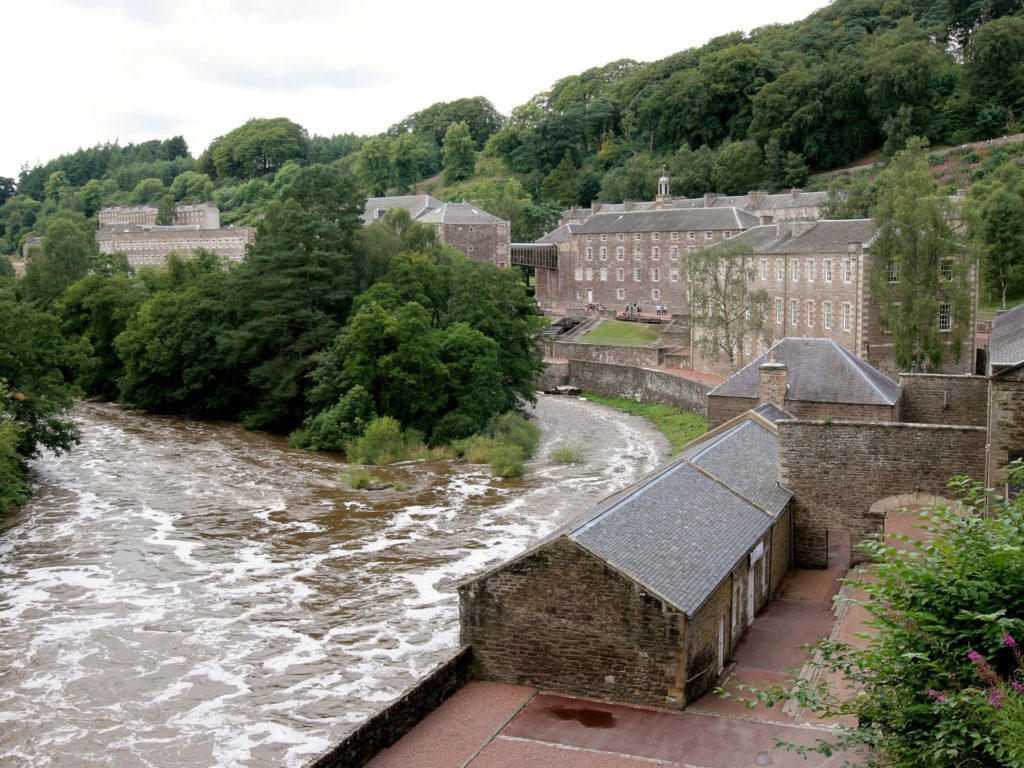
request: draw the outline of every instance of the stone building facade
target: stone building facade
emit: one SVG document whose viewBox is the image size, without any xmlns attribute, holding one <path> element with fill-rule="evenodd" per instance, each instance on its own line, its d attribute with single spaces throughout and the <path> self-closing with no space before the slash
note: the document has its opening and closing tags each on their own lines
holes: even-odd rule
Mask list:
<svg viewBox="0 0 1024 768">
<path fill-rule="evenodd" d="M 1024 459 L 1024 304 L 996 316 L 988 348 L 988 409 L 986 421 L 988 432 L 988 454 L 986 482 L 990 487 L 1003 487 L 1007 492 L 1018 493 L 1024 489 L 1007 486 L 1003 468 L 1015 459 Z"/>
<path fill-rule="evenodd" d="M 492 263 L 501 268 L 509 267 L 511 246 L 510 239 L 510 223 L 469 203 L 447 203 L 427 195 L 400 196 L 368 198 L 365 204 L 363 220 L 365 226 L 384 216 L 389 210 L 402 209 L 407 211 L 413 220 L 434 226 L 438 233 L 439 241 L 458 250 L 470 259 Z"/>
<path fill-rule="evenodd" d="M 227 260 L 237 262 L 244 259 L 248 245 L 255 241 L 256 228 L 238 227 L 220 227 L 220 209 L 208 203 L 180 204 L 176 207 L 174 224 L 168 225 L 156 225 L 158 210 L 155 206 L 118 206 L 101 209 L 98 214 L 100 226 L 95 236 L 99 252 L 105 254 L 124 253 L 131 268 L 164 265 L 169 254 L 176 253 L 188 256 L 201 249 L 213 252 Z"/>
<path fill-rule="evenodd" d="M 564 527 L 522 555 L 459 586 L 462 643 L 472 645 L 476 677 L 512 683 L 525 683 L 568 693 L 679 709 L 714 686 L 728 658 L 758 610 L 770 599 L 790 566 L 790 493 L 777 482 L 777 427 L 761 412 L 751 412 L 690 443 L 681 456 Z"/>
<path fill-rule="evenodd" d="M 880 323 L 870 284 L 871 255 L 870 248 L 879 227 L 870 219 L 849 220 L 785 221 L 752 228 L 736 235 L 734 239 L 749 245 L 753 250 L 752 262 L 755 272 L 753 288 L 766 290 L 770 299 L 764 339 L 746 339 L 743 351 L 747 356 L 763 343 L 771 343 L 790 336 L 831 339 L 894 379 L 897 374 L 891 333 Z M 948 353 L 939 372 L 952 373 L 970 373 L 974 368 L 975 348 L 973 317 L 956 320 L 949 305 L 941 305 L 939 312 L 940 332 L 960 339 L 961 351 L 958 358 Z M 971 277 L 971 292 L 976 294 L 976 285 Z"/>
<path fill-rule="evenodd" d="M 574 304 L 601 304 L 609 308 L 635 304 L 650 312 L 660 303 L 671 313 L 689 313 L 687 255 L 699 248 L 723 240 L 757 224 L 756 216 L 736 208 L 721 208 L 636 210 L 594 214 L 581 224 L 566 225 L 556 238 L 552 235 L 541 241 L 558 243 L 560 249 L 558 274 L 538 277 L 537 299 L 541 306 L 554 307 Z"/>
</svg>

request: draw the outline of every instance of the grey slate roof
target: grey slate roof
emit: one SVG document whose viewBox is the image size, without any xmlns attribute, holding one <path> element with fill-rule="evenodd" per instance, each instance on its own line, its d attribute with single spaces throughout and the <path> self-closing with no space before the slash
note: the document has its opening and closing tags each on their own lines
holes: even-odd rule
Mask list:
<svg viewBox="0 0 1024 768">
<path fill-rule="evenodd" d="M 553 536 L 565 535 L 646 589 L 692 616 L 773 524 L 792 496 L 777 484 L 777 436 L 750 414 L 694 442 L 683 454 L 646 479 L 610 499 L 589 514 L 573 522 Z"/>
<path fill-rule="evenodd" d="M 992 332 L 988 341 L 989 372 L 992 373 L 994 367 L 1015 366 L 1019 363 L 1024 362 L 1024 304 L 997 315 L 995 319 Z"/>
<path fill-rule="evenodd" d="M 756 226 L 758 221 L 757 217 L 740 209 L 731 207 L 718 208 L 676 209 L 604 213 L 603 211 L 596 214 L 575 229 L 573 233 L 586 234 L 630 232 L 657 232 L 711 230 L 737 230 Z"/>
<path fill-rule="evenodd" d="M 750 244 L 755 254 L 764 255 L 846 253 L 851 243 L 859 243 L 867 247 L 873 240 L 878 228 L 874 221 L 869 219 L 848 220 L 819 220 L 806 231 L 794 236 L 787 229 L 787 223 L 763 225 L 751 228 L 732 238 Z"/>
<path fill-rule="evenodd" d="M 831 339 L 789 337 L 780 340 L 765 354 L 745 366 L 708 393 L 708 397 L 719 396 L 749 398 L 758 398 L 759 366 L 768 361 L 773 352 L 777 361 L 787 366 L 787 400 L 891 406 L 899 400 L 902 390 L 899 385 Z"/>
<path fill-rule="evenodd" d="M 543 243 L 547 244 L 551 243 L 570 242 L 571 236 L 579 225 L 573 224 L 564 224 L 558 228 L 544 235 L 535 241 L 537 243 Z"/>
<path fill-rule="evenodd" d="M 502 222 L 503 220 L 469 203 L 457 202 L 448 202 L 423 212 L 415 219 L 423 223 L 467 225 L 497 224 Z"/>
<path fill-rule="evenodd" d="M 783 419 L 792 419 L 793 416 L 775 405 L 771 403 L 765 403 L 754 409 L 754 412 L 760 415 L 769 421 L 774 424 Z"/>
<path fill-rule="evenodd" d="M 405 195 L 403 196 L 377 197 L 367 198 L 364 208 L 363 220 L 366 225 L 371 223 L 377 218 L 376 211 L 403 208 L 409 211 L 411 218 L 416 219 L 429 210 L 442 206 L 443 202 L 429 195 Z"/>
</svg>

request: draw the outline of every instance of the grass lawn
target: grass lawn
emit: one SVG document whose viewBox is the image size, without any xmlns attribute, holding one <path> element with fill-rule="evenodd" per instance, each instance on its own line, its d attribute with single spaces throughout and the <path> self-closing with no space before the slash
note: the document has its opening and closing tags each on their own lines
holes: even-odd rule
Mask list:
<svg viewBox="0 0 1024 768">
<path fill-rule="evenodd" d="M 609 320 L 605 320 L 580 339 L 580 343 L 613 344 L 627 346 L 643 346 L 660 338 L 660 325 Z"/>
<path fill-rule="evenodd" d="M 640 403 L 630 400 L 603 396 L 590 392 L 583 392 L 582 396 L 589 400 L 609 406 L 630 414 L 642 416 L 652 422 L 660 432 L 665 435 L 672 445 L 672 454 L 678 453 L 684 445 L 707 431 L 707 423 L 704 417 L 665 405 Z"/>
</svg>

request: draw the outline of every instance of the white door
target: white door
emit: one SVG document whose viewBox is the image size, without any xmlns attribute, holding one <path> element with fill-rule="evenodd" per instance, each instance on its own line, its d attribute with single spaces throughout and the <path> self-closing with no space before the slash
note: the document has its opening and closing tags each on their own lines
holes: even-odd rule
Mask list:
<svg viewBox="0 0 1024 768">
<path fill-rule="evenodd" d="M 593 303 L 593 291 L 592 289 L 588 289 L 587 294 L 587 300 L 588 304 Z"/>
</svg>

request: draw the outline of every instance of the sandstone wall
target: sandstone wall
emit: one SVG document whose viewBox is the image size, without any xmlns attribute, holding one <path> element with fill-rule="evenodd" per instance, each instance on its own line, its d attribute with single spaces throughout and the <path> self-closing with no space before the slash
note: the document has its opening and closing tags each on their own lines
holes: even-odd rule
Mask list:
<svg viewBox="0 0 1024 768">
<path fill-rule="evenodd" d="M 825 566 L 827 562 L 826 541 L 829 528 L 851 531 L 851 546 L 882 529 L 885 517 L 868 511 L 874 502 L 897 494 L 928 493 L 943 496 L 948 495 L 947 484 L 951 477 L 962 474 L 980 479 L 984 477 L 986 431 L 983 427 L 885 423 L 798 421 L 779 421 L 781 484 L 794 493 L 794 557 L 797 565 Z M 852 562 L 859 562 L 862 558 L 857 550 L 852 549 Z"/>
<path fill-rule="evenodd" d="M 832 403 L 786 400 L 784 409 L 795 418 L 809 420 L 830 419 L 834 421 L 893 421 L 896 408 L 890 406 Z M 758 407 L 756 398 L 747 398 L 716 396 L 708 396 L 708 424 L 709 430 L 750 409 Z"/>
<path fill-rule="evenodd" d="M 659 367 L 662 363 L 662 349 L 658 347 L 633 347 L 554 341 L 552 345 L 551 355 L 558 358 L 624 365 L 650 367 Z"/>
<path fill-rule="evenodd" d="M 474 677 L 514 684 L 526 684 L 570 694 L 658 706 L 679 706 L 672 695 L 686 682 L 683 667 L 685 618 L 566 538 L 560 538 L 460 589 L 461 642 L 474 648 Z"/>
<path fill-rule="evenodd" d="M 988 381 L 983 377 L 934 374 L 904 374 L 899 374 L 899 383 L 903 388 L 901 420 L 906 422 L 930 424 L 957 424 L 977 426 L 985 426 Z"/>
<path fill-rule="evenodd" d="M 706 415 L 706 394 L 713 387 L 706 383 L 680 377 L 660 370 L 578 360 L 569 360 L 569 383 L 580 388 L 608 396 L 636 400 L 642 402 L 663 404 L 701 415 Z"/>
<path fill-rule="evenodd" d="M 1011 452 L 1024 452 L 1024 370 L 1018 370 L 992 379 L 989 392 L 991 397 L 990 410 L 990 470 L 987 478 L 990 486 L 997 487 L 1005 482 L 1005 478 L 1001 470 L 1009 462 Z"/>
</svg>

